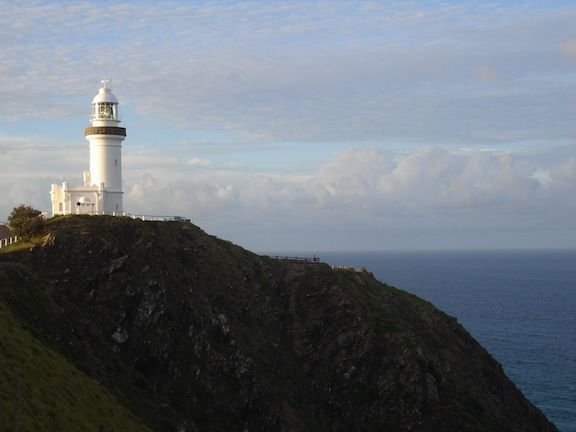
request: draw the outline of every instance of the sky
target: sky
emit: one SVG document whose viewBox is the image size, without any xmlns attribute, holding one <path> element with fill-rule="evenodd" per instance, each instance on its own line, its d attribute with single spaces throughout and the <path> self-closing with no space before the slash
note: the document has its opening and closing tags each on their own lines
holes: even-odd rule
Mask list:
<svg viewBox="0 0 576 432">
<path fill-rule="evenodd" d="M 365 250 L 576 248 L 576 3 L 569 1 L 290 1 L 0 1 L 0 220 L 5 220 L 14 206 L 25 203 L 50 212 L 49 185 L 66 181 L 80 186 L 83 172 L 89 168 L 89 148 L 83 130 L 89 123 L 90 102 L 105 78 L 119 100 L 121 117 L 128 136 L 123 145 L 124 208 L 133 214 L 186 216 L 207 232 L 258 252 Z"/>
</svg>

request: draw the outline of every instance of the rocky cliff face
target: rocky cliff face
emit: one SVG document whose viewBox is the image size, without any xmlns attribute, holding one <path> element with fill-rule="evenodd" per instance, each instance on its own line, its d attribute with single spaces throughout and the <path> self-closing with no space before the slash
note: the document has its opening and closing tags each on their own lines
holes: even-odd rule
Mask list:
<svg viewBox="0 0 576 432">
<path fill-rule="evenodd" d="M 154 431 L 556 431 L 541 412 L 529 403 L 504 374 L 499 364 L 453 319 L 419 298 L 376 281 L 369 272 L 333 271 L 328 265 L 292 264 L 258 256 L 228 242 L 209 236 L 189 222 L 145 222 L 119 218 L 79 216 L 52 220 L 45 226 L 42 241 L 30 249 L 0 254 L 0 284 L 11 284 L 23 294 L 2 299 L 37 338 L 56 348 L 89 376 L 101 382 Z"/>
</svg>

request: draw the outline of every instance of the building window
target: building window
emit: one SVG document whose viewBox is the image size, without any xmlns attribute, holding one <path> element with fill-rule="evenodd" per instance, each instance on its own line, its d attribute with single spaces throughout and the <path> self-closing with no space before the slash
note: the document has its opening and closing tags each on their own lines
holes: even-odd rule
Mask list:
<svg viewBox="0 0 576 432">
<path fill-rule="evenodd" d="M 63 204 L 61 201 L 58 206 L 58 208 L 60 213 L 63 212 Z"/>
<path fill-rule="evenodd" d="M 117 165 L 118 167 L 118 161 L 116 158 L 114 162 L 116 167 Z"/>
</svg>

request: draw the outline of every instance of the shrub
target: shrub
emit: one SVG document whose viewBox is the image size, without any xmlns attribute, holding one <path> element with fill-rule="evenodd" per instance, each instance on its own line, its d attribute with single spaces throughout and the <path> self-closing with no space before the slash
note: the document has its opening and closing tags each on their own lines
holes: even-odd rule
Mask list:
<svg viewBox="0 0 576 432">
<path fill-rule="evenodd" d="M 29 238 L 38 231 L 43 222 L 42 213 L 38 210 L 28 205 L 22 204 L 13 209 L 8 219 L 8 225 L 13 234 L 19 237 L 25 238 Z"/>
</svg>

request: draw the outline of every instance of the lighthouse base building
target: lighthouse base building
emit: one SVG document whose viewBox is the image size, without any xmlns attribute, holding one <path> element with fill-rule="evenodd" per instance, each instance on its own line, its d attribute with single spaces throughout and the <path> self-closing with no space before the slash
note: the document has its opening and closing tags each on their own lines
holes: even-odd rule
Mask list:
<svg viewBox="0 0 576 432">
<path fill-rule="evenodd" d="M 90 172 L 84 172 L 84 186 L 70 187 L 67 181 L 60 184 L 51 184 L 52 215 L 75 214 L 84 214 L 99 215 L 106 214 L 115 215 L 122 214 L 123 210 L 122 205 L 122 197 L 117 197 L 118 193 L 107 191 L 105 185 L 95 186 L 90 184 Z"/>
<path fill-rule="evenodd" d="M 102 81 L 103 85 L 92 101 L 91 125 L 85 129 L 85 135 L 90 145 L 90 171 L 83 172 L 83 185 L 78 187 L 70 187 L 67 182 L 51 185 L 52 215 L 66 214 L 117 215 L 123 214 L 122 169 L 121 152 L 121 145 L 126 136 L 126 129 L 119 126 L 120 121 L 118 117 L 118 101 L 107 86 L 107 81 Z"/>
</svg>

